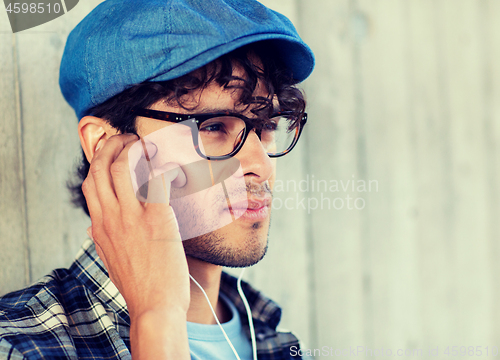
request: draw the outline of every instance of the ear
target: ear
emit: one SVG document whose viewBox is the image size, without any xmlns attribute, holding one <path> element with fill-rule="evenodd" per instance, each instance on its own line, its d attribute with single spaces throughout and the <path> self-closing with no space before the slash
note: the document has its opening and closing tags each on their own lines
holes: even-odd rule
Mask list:
<svg viewBox="0 0 500 360">
<path fill-rule="evenodd" d="M 80 121 L 78 127 L 79 136 L 82 148 L 86 156 L 86 157 L 90 164 L 97 149 L 101 148 L 110 137 L 119 133 L 119 131 L 111 126 L 106 120 L 91 116 L 85 116 Z"/>
</svg>

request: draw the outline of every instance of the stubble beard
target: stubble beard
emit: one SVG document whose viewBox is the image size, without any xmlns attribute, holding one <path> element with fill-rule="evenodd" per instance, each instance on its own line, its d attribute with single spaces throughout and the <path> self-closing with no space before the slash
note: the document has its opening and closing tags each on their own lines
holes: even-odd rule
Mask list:
<svg viewBox="0 0 500 360">
<path fill-rule="evenodd" d="M 237 219 L 229 224 L 211 232 L 203 231 L 197 232 L 204 234 L 182 241 L 186 255 L 211 264 L 235 268 L 252 266 L 262 260 L 267 251 L 270 222 L 270 216 L 267 220 L 257 221 L 252 224 L 245 224 L 241 229 L 236 222 L 241 221 Z M 179 216 L 181 228 L 192 228 L 198 226 L 201 230 L 205 226 L 212 230 L 217 223 L 213 215 L 206 216 L 206 209 L 199 208 L 196 203 L 183 203 L 180 208 L 174 209 Z M 253 184 L 246 184 L 245 188 L 235 189 L 229 191 L 231 198 L 241 198 L 240 194 L 252 195 L 260 198 L 266 194 L 272 196 L 272 190 L 267 182 L 259 185 Z M 215 197 L 210 208 L 215 209 L 220 208 L 220 204 L 227 201 L 225 197 Z"/>
<path fill-rule="evenodd" d="M 251 227 L 250 233 L 244 239 L 237 239 L 239 246 L 234 246 L 228 245 L 229 241 L 225 235 L 221 233 L 221 229 L 183 242 L 186 255 L 216 265 L 237 268 L 252 266 L 262 260 L 266 253 L 268 248 L 268 239 L 270 222 L 265 236 L 266 238 L 264 243 L 260 239 L 261 235 L 257 232 L 264 226 L 263 222 L 254 223 Z"/>
</svg>

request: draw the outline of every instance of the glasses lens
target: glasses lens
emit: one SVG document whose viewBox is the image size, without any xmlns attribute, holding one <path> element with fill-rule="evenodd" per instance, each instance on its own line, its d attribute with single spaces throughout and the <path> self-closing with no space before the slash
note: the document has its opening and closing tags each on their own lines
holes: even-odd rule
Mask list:
<svg viewBox="0 0 500 360">
<path fill-rule="evenodd" d="M 204 121 L 200 126 L 198 135 L 201 152 L 206 156 L 210 157 L 227 155 L 231 153 L 241 140 L 245 130 L 245 123 L 243 120 L 236 117 L 228 116 L 220 116 Z"/>
<path fill-rule="evenodd" d="M 298 134 L 298 127 L 294 117 L 288 116 L 278 116 L 272 118 L 267 122 L 263 126 L 261 134 L 261 140 L 264 147 L 267 151 L 269 155 L 274 155 L 282 153 L 289 149 Z"/>
<path fill-rule="evenodd" d="M 198 137 L 201 152 L 207 157 L 224 156 L 230 154 L 240 143 L 245 134 L 246 126 L 244 121 L 240 118 L 229 116 L 222 116 L 209 119 L 205 121 L 200 125 Z M 261 130 L 261 141 L 268 154 L 275 155 L 282 153 L 288 150 L 295 140 L 298 133 L 298 125 L 295 117 L 284 115 L 271 118 L 260 126 Z"/>
</svg>

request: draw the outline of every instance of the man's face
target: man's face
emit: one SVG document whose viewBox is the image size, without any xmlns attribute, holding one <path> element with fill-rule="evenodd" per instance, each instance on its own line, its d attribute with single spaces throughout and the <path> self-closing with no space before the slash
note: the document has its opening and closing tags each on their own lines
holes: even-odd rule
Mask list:
<svg viewBox="0 0 500 360">
<path fill-rule="evenodd" d="M 232 205 L 236 220 L 212 232 L 184 241 L 184 247 L 187 255 L 211 263 L 224 266 L 241 267 L 252 265 L 261 260 L 267 250 L 267 238 L 270 222 L 271 192 L 275 177 L 276 166 L 275 159 L 269 158 L 257 135 L 252 130 L 241 150 L 234 156 L 241 164 L 242 172 L 236 175 L 244 178 L 232 184 L 239 183 L 243 186 L 228 186 L 227 191 L 230 199 L 238 199 L 246 205 L 242 209 L 237 203 Z M 211 83 L 205 89 L 195 91 L 187 95 L 184 104 L 189 110 L 160 101 L 151 107 L 155 110 L 187 114 L 212 113 L 226 111 L 237 112 L 249 117 L 254 117 L 249 108 L 236 105 L 239 95 L 232 89 L 226 90 L 215 83 Z M 209 191 L 203 201 L 191 200 L 186 197 L 176 205 L 172 204 L 178 220 L 181 231 L 205 224 L 210 228 L 216 228 L 213 223 L 219 218 L 230 215 L 226 200 L 220 198 L 220 194 Z M 147 118 L 137 117 L 137 133 L 143 137 L 173 124 L 164 121 Z M 253 96 L 267 96 L 267 90 L 260 82 Z M 189 184 L 191 179 L 196 179 L 196 174 L 190 174 L 188 169 L 186 176 Z M 171 193 L 173 197 L 176 192 L 182 193 L 182 189 L 173 188 Z M 182 159 L 184 154 L 176 154 L 182 163 L 188 159 Z M 192 139 L 182 146 L 193 146 Z M 235 75 L 241 75 L 235 69 Z"/>
</svg>

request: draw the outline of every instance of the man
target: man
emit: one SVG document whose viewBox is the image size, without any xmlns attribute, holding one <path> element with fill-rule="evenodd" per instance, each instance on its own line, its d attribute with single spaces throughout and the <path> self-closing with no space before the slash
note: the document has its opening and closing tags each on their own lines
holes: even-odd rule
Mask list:
<svg viewBox="0 0 500 360">
<path fill-rule="evenodd" d="M 243 282 L 239 293 L 236 279 L 222 272 L 221 266 L 244 267 L 257 263 L 265 255 L 270 217 L 270 204 L 277 157 L 287 154 L 298 140 L 306 121 L 303 94 L 293 86 L 311 74 L 314 60 L 311 51 L 301 40 L 289 20 L 252 0 L 201 1 L 191 0 L 153 1 L 109 0 L 102 3 L 77 26 L 69 36 L 61 64 L 60 83 L 63 94 L 79 118 L 79 133 L 84 156 L 79 172 L 82 181 L 74 186 L 75 199 L 91 217 L 90 238 L 70 268 L 57 270 L 29 288 L 4 296 L 0 302 L 0 358 L 15 359 L 124 358 L 145 359 L 212 359 L 242 358 L 288 359 L 297 354 L 298 342 L 294 335 L 275 331 L 282 312 L 278 306 Z M 145 191 L 139 184 L 141 162 L 150 172 Z M 178 140 L 184 150 L 167 148 Z M 151 201 L 156 190 L 165 200 Z M 247 320 L 246 296 L 252 313 Z M 211 179 L 207 189 L 203 177 Z M 214 189 L 223 189 L 222 196 Z"/>
</svg>

